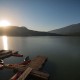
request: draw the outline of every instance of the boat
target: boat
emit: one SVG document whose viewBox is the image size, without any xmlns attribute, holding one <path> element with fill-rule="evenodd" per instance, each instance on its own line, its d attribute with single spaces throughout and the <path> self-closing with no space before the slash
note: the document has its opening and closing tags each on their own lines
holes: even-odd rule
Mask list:
<svg viewBox="0 0 80 80">
<path fill-rule="evenodd" d="M 26 60 L 28 61 L 25 61 L 21 63 L 18 64 L 20 65 L 28 65 L 26 64 L 30 63 L 31 60 Z"/>
<path fill-rule="evenodd" d="M 30 61 L 29 56 L 27 56 L 22 63 L 19 63 L 19 65 L 28 65 L 26 64 L 30 63 L 31 59 Z"/>
<path fill-rule="evenodd" d="M 31 60 L 30 60 L 28 56 L 23 60 L 26 60 L 20 63 L 14 64 L 6 64 L 6 67 L 12 69 L 13 69 L 17 66 L 25 66 L 30 63 Z"/>
<path fill-rule="evenodd" d="M 6 68 L 13 69 L 15 69 L 15 67 L 20 66 L 25 66 L 29 64 L 31 60 L 28 60 L 21 63 L 13 64 L 6 64 Z"/>
<path fill-rule="evenodd" d="M 19 64 L 6 64 L 6 68 L 12 69 L 16 69 L 14 68 L 20 65 Z"/>
<path fill-rule="evenodd" d="M 23 55 L 21 54 L 12 54 L 12 56 L 19 57 L 23 57 Z"/>
</svg>

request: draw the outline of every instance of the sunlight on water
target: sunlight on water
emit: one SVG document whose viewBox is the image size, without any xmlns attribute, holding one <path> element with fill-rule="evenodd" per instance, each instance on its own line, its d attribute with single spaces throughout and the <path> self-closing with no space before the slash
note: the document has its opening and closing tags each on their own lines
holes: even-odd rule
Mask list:
<svg viewBox="0 0 80 80">
<path fill-rule="evenodd" d="M 8 40 L 7 36 L 3 36 L 2 38 L 3 44 L 3 48 L 4 50 L 8 50 Z"/>
</svg>

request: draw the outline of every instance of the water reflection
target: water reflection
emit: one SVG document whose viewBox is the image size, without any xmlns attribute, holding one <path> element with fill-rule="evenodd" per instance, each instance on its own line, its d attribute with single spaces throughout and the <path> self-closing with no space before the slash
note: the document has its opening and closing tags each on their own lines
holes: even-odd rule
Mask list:
<svg viewBox="0 0 80 80">
<path fill-rule="evenodd" d="M 8 50 L 8 40 L 7 36 L 2 36 L 3 45 L 3 49 L 6 50 Z"/>
</svg>

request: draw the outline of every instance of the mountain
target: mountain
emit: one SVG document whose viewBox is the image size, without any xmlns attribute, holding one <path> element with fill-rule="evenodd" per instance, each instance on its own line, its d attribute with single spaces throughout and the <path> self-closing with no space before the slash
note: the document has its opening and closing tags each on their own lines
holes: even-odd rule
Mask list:
<svg viewBox="0 0 80 80">
<path fill-rule="evenodd" d="M 59 29 L 49 31 L 50 33 L 54 33 L 63 35 L 74 36 L 80 36 L 80 23 L 76 24 L 73 24 Z"/>
<path fill-rule="evenodd" d="M 57 36 L 59 34 L 45 32 L 42 32 L 30 30 L 25 27 L 11 26 L 7 27 L 0 27 L 0 35 L 14 36 Z"/>
</svg>

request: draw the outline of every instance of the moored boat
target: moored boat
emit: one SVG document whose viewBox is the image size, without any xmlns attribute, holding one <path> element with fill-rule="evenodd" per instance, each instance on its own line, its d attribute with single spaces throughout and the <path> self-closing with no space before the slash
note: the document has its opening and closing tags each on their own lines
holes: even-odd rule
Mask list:
<svg viewBox="0 0 80 80">
<path fill-rule="evenodd" d="M 31 60 L 27 59 L 29 60 L 24 61 L 20 63 L 14 64 L 5 64 L 5 67 L 8 68 L 13 69 L 18 66 L 25 66 L 30 63 Z"/>
<path fill-rule="evenodd" d="M 21 54 L 12 54 L 12 56 L 19 57 L 23 57 L 23 55 Z"/>
</svg>

